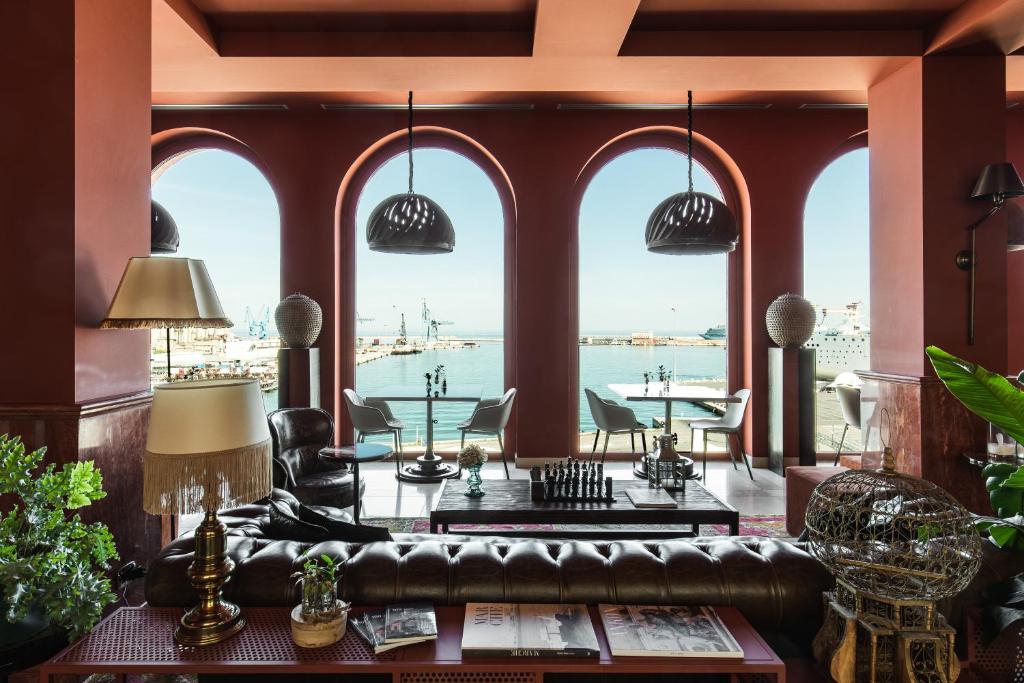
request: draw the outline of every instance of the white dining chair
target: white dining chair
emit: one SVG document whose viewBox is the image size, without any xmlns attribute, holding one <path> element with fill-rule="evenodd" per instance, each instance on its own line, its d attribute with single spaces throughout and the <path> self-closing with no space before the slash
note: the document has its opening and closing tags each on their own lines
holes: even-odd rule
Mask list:
<svg viewBox="0 0 1024 683">
<path fill-rule="evenodd" d="M 840 405 L 844 420 L 844 427 L 836 454 L 833 467 L 838 465 L 847 433 L 850 426 L 860 429 L 861 425 L 861 392 L 860 387 L 837 384 L 835 387 L 838 401 Z"/>
<path fill-rule="evenodd" d="M 387 402 L 370 399 L 366 401 L 353 390 L 347 388 L 343 390 L 344 399 L 356 434 L 357 443 L 365 442 L 366 435 L 393 434 L 396 453 L 396 466 L 400 467 L 400 454 L 403 452 L 401 434 L 405 427 L 404 423 L 394 416 Z"/>
<path fill-rule="evenodd" d="M 747 405 L 750 395 L 750 389 L 741 389 L 733 395 L 741 401 L 726 404 L 725 413 L 719 418 L 688 420 L 691 431 L 691 450 L 692 448 L 693 431 L 701 430 L 703 435 L 703 456 L 702 477 L 706 482 L 707 447 L 709 434 L 719 433 L 725 435 L 727 449 L 734 466 L 737 470 L 736 454 L 743 460 L 751 480 L 754 479 L 749 462 L 743 453 L 743 449 L 740 434 Z M 731 437 L 735 440 L 738 454 L 733 453 Z"/>
<path fill-rule="evenodd" d="M 647 451 L 645 425 L 638 421 L 633 410 L 627 407 L 619 405 L 614 401 L 603 399 L 590 389 L 586 387 L 585 392 L 592 417 L 597 428 L 593 445 L 591 461 L 593 461 L 600 433 L 604 430 L 605 434 L 601 463 L 604 463 L 610 435 L 629 433 L 631 438 L 631 452 L 635 454 L 635 435 L 639 432 L 642 442 L 643 453 Z"/>
<path fill-rule="evenodd" d="M 498 441 L 505 473 L 506 479 L 510 479 L 502 438 L 502 433 L 508 424 L 517 390 L 511 387 L 500 399 L 483 399 L 478 402 L 471 417 L 457 425 L 457 429 L 461 432 L 461 447 L 464 447 L 467 433 L 475 433 L 496 436 Z"/>
</svg>

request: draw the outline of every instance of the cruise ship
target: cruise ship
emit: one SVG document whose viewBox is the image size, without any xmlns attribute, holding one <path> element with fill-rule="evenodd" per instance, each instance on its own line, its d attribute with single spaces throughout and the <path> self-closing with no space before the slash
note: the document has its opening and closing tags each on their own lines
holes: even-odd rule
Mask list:
<svg viewBox="0 0 1024 683">
<path fill-rule="evenodd" d="M 816 349 L 816 371 L 818 380 L 833 380 L 842 372 L 870 369 L 870 330 L 861 322 L 862 302 L 850 302 L 842 309 L 820 308 L 821 317 L 817 329 L 804 347 Z M 845 319 L 837 326 L 825 326 L 825 321 L 831 315 L 840 315 Z"/>
<path fill-rule="evenodd" d="M 698 336 L 706 340 L 726 340 L 726 327 L 724 324 L 709 328 L 703 333 Z"/>
</svg>

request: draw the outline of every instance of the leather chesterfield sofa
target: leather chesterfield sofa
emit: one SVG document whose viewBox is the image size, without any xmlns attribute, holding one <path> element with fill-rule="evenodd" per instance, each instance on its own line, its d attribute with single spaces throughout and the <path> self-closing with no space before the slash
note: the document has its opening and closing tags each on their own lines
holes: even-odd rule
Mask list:
<svg viewBox="0 0 1024 683">
<path fill-rule="evenodd" d="M 393 541 L 361 544 L 331 541 L 312 544 L 266 537 L 269 517 L 266 504 L 255 504 L 220 513 L 227 528 L 227 551 L 237 564 L 224 596 L 242 606 L 293 606 L 301 600 L 297 584 L 291 577 L 309 556 L 327 554 L 344 563 L 339 593 L 358 605 L 381 605 L 401 601 L 424 600 L 451 606 L 473 601 L 558 603 L 703 604 L 736 606 L 782 657 L 806 657 L 823 617 L 822 592 L 833 585 L 823 566 L 798 543 L 751 537 L 714 537 L 654 542 L 624 541 L 588 542 L 449 535 L 396 534 Z M 146 598 L 152 606 L 189 607 L 197 601 L 185 572 L 193 557 L 193 538 L 189 532 L 165 547 L 150 565 L 146 578 Z M 273 496 L 297 509 L 298 501 L 286 491 L 275 490 Z M 347 519 L 347 514 L 332 508 L 316 508 L 336 518 Z M 983 580 L 990 583 L 1001 573 L 983 569 Z"/>
</svg>

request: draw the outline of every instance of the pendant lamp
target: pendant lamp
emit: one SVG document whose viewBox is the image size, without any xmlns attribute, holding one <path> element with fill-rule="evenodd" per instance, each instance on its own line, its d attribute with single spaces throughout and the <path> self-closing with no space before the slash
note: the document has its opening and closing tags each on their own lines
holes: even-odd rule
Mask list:
<svg viewBox="0 0 1024 683">
<path fill-rule="evenodd" d="M 660 203 L 648 219 L 646 230 L 647 250 L 655 253 L 697 255 L 724 253 L 734 251 L 738 240 L 738 233 L 734 217 L 724 203 L 709 194 L 693 191 L 693 159 L 692 155 L 693 117 L 692 91 L 688 91 L 688 122 L 687 141 L 688 191 L 671 196 Z"/>
<path fill-rule="evenodd" d="M 413 190 L 413 91 L 408 92 L 408 157 L 409 169 L 408 192 L 386 198 L 372 212 L 367 225 L 367 242 L 371 251 L 402 254 L 439 254 L 452 252 L 455 244 L 455 233 L 449 217 L 437 203 L 423 195 L 415 194 Z"/>
</svg>

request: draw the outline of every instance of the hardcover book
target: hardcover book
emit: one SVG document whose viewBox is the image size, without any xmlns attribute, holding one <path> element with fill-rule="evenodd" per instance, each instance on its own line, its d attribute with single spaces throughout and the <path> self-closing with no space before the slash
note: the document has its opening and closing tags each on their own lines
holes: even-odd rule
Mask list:
<svg viewBox="0 0 1024 683">
<path fill-rule="evenodd" d="M 744 653 L 712 607 L 611 605 L 603 604 L 598 606 L 612 656 L 743 658 Z"/>
<path fill-rule="evenodd" d="M 390 605 L 385 608 L 385 643 L 402 643 L 410 641 L 436 637 L 437 633 L 436 621 L 434 609 L 432 603 L 415 603 Z"/>
<path fill-rule="evenodd" d="M 530 604 L 468 603 L 466 607 L 462 645 L 462 657 L 597 657 L 599 653 L 598 641 L 586 606 L 581 604 Z"/>
<path fill-rule="evenodd" d="M 644 487 L 632 487 L 625 489 L 626 495 L 636 508 L 678 508 L 676 500 L 660 487 L 656 488 Z"/>
</svg>

